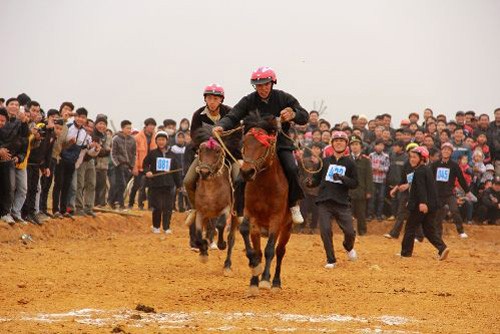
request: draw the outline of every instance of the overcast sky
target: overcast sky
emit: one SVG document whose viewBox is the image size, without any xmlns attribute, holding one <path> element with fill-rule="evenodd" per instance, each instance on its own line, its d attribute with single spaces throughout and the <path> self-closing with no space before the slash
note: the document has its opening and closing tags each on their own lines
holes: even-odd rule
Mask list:
<svg viewBox="0 0 500 334">
<path fill-rule="evenodd" d="M 249 83 L 249 77 L 254 67 L 272 66 L 278 74 L 278 88 L 290 92 L 309 111 L 323 99 L 327 107 L 325 117 L 335 123 L 345 120 L 353 113 L 374 116 L 388 111 L 398 121 L 410 112 L 430 107 L 437 113 L 452 115 L 459 109 L 491 114 L 500 104 L 500 0 L 358 1 L 310 1 L 268 0 L 158 1 L 106 0 L 84 1 L 46 1 L 0 0 L 0 96 L 6 98 L 25 92 L 40 103 L 44 109 L 58 108 L 62 101 L 72 101 L 77 106 L 86 106 L 92 118 L 98 113 L 106 113 L 117 123 L 127 117 L 139 128 L 145 118 L 151 116 L 157 119 L 191 117 L 192 113 L 203 104 L 202 91 L 204 86 L 213 82 L 221 84 L 226 90 L 226 103 L 232 105 L 253 89 Z"/>
</svg>

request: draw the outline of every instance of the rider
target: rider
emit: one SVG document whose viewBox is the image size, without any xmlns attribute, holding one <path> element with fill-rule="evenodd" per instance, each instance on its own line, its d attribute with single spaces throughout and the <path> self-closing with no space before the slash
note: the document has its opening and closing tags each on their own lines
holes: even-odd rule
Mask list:
<svg viewBox="0 0 500 334">
<path fill-rule="evenodd" d="M 304 222 L 299 206 L 297 202 L 305 196 L 300 186 L 298 176 L 298 168 L 293 153 L 294 148 L 294 143 L 284 135 L 290 128 L 290 122 L 292 121 L 300 125 L 304 125 L 308 123 L 309 114 L 292 95 L 280 90 L 272 89 L 277 82 L 275 71 L 268 67 L 259 67 L 251 74 L 251 83 L 254 87 L 256 91 L 242 98 L 225 117 L 223 117 L 212 131 L 220 133 L 238 126 L 243 119 L 252 111 L 258 110 L 263 116 L 267 115 L 271 115 L 275 117 L 280 117 L 283 131 L 278 134 L 277 145 L 277 153 L 282 166 L 288 181 L 289 187 L 288 202 L 294 223 L 299 224 Z"/>
<path fill-rule="evenodd" d="M 223 104 L 225 95 L 223 87 L 216 84 L 212 84 L 205 87 L 203 94 L 205 105 L 193 113 L 191 124 L 191 136 L 193 139 L 196 131 L 197 130 L 202 127 L 214 127 L 216 123 L 230 111 L 231 107 Z M 198 179 L 198 175 L 195 168 L 198 166 L 198 158 L 195 157 L 190 166 L 185 176 L 183 183 L 192 208 L 186 220 L 186 224 L 191 225 L 194 220 L 196 214 L 195 205 L 195 195 L 196 183 Z M 239 166 L 237 163 L 233 163 L 232 168 L 232 178 L 235 179 L 239 172 Z M 241 157 L 237 152 L 230 152 L 238 159 Z M 195 153 L 198 148 L 193 146 L 193 153 Z"/>
</svg>

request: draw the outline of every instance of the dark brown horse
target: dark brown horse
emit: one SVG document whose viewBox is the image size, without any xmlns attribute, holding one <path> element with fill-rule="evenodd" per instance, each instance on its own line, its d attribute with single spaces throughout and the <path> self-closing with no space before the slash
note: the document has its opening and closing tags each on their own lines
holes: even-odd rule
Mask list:
<svg viewBox="0 0 500 334">
<path fill-rule="evenodd" d="M 196 170 L 199 175 L 196 187 L 195 199 L 196 207 L 196 242 L 200 252 L 200 261 L 204 263 L 208 261 L 208 249 L 209 241 L 203 237 L 203 231 L 208 229 L 209 220 L 214 220 L 222 215 L 230 216 L 231 220 L 230 231 L 228 235 L 227 256 L 224 265 L 224 274 L 228 276 L 231 272 L 231 257 L 235 239 L 235 232 L 239 225 L 237 218 L 234 214 L 233 209 L 233 191 L 231 183 L 229 168 L 225 162 L 225 156 L 224 151 L 217 141 L 211 137 L 210 130 L 202 128 L 196 132 L 194 140 L 200 142 L 199 146 L 198 155 L 199 163 Z M 227 246 L 223 239 L 224 226 L 218 229 L 218 245 L 219 249 L 223 249 Z"/>
<path fill-rule="evenodd" d="M 259 287 L 265 289 L 271 289 L 270 274 L 271 263 L 276 253 L 277 259 L 275 272 L 272 284 L 273 289 L 281 289 L 281 280 L 280 275 L 282 262 L 290 236 L 292 222 L 287 200 L 288 196 L 288 183 L 276 152 L 276 145 L 277 129 L 274 118 L 264 119 L 257 113 L 253 113 L 244 120 L 245 135 L 243 141 L 243 164 L 239 172 L 247 182 L 245 192 L 245 215 L 249 221 L 245 219 L 240 228 L 245 244 L 246 253 L 252 273 L 249 291 L 250 295 L 257 295 Z M 261 229 L 266 229 L 268 233 L 268 240 L 265 250 L 265 265 L 262 269 Z M 262 274 L 260 282 L 258 276 Z M 252 242 L 253 248 L 250 244 L 250 238 Z"/>
</svg>

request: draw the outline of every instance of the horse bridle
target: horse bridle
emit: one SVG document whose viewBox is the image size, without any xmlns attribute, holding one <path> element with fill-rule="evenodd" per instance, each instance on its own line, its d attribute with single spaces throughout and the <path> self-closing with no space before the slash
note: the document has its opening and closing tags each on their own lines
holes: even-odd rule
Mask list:
<svg viewBox="0 0 500 334">
<path fill-rule="evenodd" d="M 255 168 L 257 174 L 262 171 L 266 169 L 267 169 L 268 166 L 264 167 L 264 164 L 268 158 L 269 156 L 274 157 L 274 154 L 276 150 L 276 146 L 277 138 L 274 138 L 270 144 L 266 149 L 266 150 L 263 155 L 256 159 L 255 160 L 251 159 L 245 158 L 244 149 L 244 145 L 242 149 L 243 161 L 251 165 Z M 271 159 L 269 166 L 273 163 L 274 159 Z"/>
<path fill-rule="evenodd" d="M 210 178 L 221 175 L 223 170 L 225 158 L 225 152 L 224 150 L 220 150 L 220 154 L 218 159 L 215 164 L 212 165 L 207 163 L 203 163 L 200 158 L 199 161 L 198 166 L 196 167 L 196 171 L 199 175 L 201 172 L 201 168 L 205 168 L 209 170 L 209 176 L 206 178 Z"/>
</svg>

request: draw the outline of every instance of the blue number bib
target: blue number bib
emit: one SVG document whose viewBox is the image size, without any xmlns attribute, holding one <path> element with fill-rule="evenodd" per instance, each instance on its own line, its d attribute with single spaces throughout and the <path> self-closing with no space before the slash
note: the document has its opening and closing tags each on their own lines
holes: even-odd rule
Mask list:
<svg viewBox="0 0 500 334">
<path fill-rule="evenodd" d="M 414 174 L 413 172 L 408 174 L 407 173 L 406 179 L 407 177 L 407 182 L 410 186 L 412 183 Z"/>
<path fill-rule="evenodd" d="M 449 168 L 445 168 L 439 167 L 441 168 L 437 168 L 436 179 L 436 181 L 441 182 L 448 182 L 449 180 L 450 174 L 450 170 Z"/>
<path fill-rule="evenodd" d="M 338 183 L 342 183 L 342 181 L 340 180 L 334 180 L 333 177 L 334 174 L 338 174 L 344 176 L 345 176 L 346 168 L 345 166 L 331 164 L 328 169 L 327 173 L 326 174 L 325 180 L 329 182 Z"/>
<path fill-rule="evenodd" d="M 163 172 L 170 171 L 171 159 L 169 158 L 157 158 L 156 163 L 156 170 L 159 171 Z"/>
</svg>

